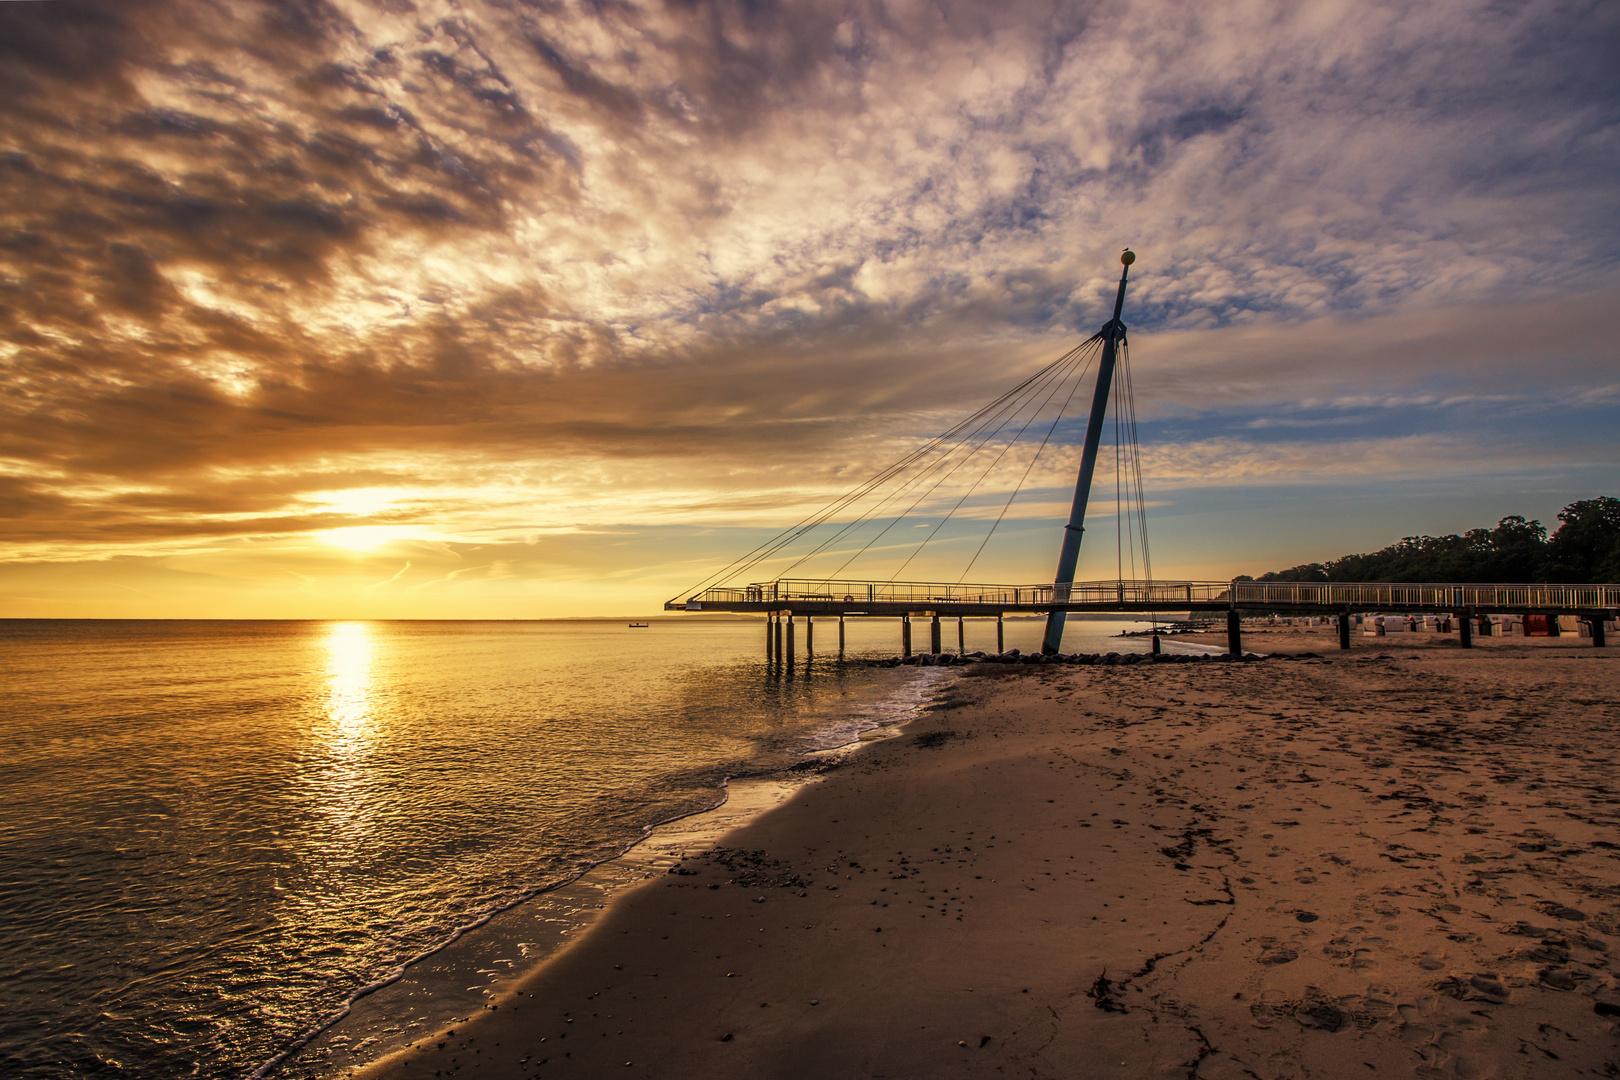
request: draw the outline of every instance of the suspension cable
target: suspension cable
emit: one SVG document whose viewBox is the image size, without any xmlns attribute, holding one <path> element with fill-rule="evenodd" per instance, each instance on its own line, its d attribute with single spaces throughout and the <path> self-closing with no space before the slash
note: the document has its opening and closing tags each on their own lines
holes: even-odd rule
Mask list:
<svg viewBox="0 0 1620 1080">
<path fill-rule="evenodd" d="M 1099 351 L 1105 332 L 1098 332 L 939 435 L 928 440 L 827 504 L 676 596 L 695 595 L 730 577 L 743 576 L 843 513 L 876 496 L 896 477 L 903 481 L 786 567 L 778 579 L 833 547 L 853 531 L 886 519 L 887 523 L 826 577 L 831 582 L 934 494 L 1033 405 L 1027 416 L 963 493 L 889 577 L 892 583 L 945 527 L 1064 390 L 1068 391 L 1016 484 L 957 580 L 961 584 L 984 552 L 1045 451 Z M 1151 591 L 1152 571 L 1133 376 L 1126 341 L 1118 341 L 1120 365 L 1113 389 L 1115 470 L 1116 574 L 1123 580 L 1127 556 L 1135 579 L 1137 543 L 1141 545 L 1143 574 Z M 905 509 L 891 516 L 885 510 L 920 489 Z"/>
<path fill-rule="evenodd" d="M 993 523 L 958 579 L 958 584 L 962 583 L 999 527 L 1012 504 L 1020 492 L 1064 415 L 1070 402 L 1084 380 L 1085 371 L 1092 361 L 1088 359 L 1086 367 L 1082 369 L 1062 407 L 1058 411 L 1014 489 L 1009 495 Z M 1099 342 L 1100 336 L 1090 340 Z"/>
<path fill-rule="evenodd" d="M 992 470 L 1038 417 L 1066 383 L 1066 379 L 1056 383 L 1047 397 L 1020 429 L 1013 439 L 1008 442 L 957 502 L 922 540 L 913 552 L 890 577 L 891 583 L 914 560 L 975 491 Z M 1072 397 L 1075 389 L 1071 389 L 1065 400 L 1065 405 Z M 1080 366 L 1081 379 L 1089 364 Z M 1080 380 L 1076 379 L 1074 385 L 1077 389 Z M 966 569 L 961 576 L 965 577 Z"/>
<path fill-rule="evenodd" d="M 742 575 L 784 547 L 907 468 L 913 463 L 1001 407 L 1007 401 L 1072 358 L 1076 350 L 1071 350 L 1024 380 L 993 401 L 971 414 L 943 433 L 929 440 L 829 504 L 767 540 L 672 598 L 672 602 L 686 595 L 694 595 L 729 576 Z"/>
<path fill-rule="evenodd" d="M 873 506 L 848 523 L 836 533 L 782 571 L 780 576 L 784 576 L 809 559 L 825 550 L 851 531 L 876 519 L 882 510 L 944 467 L 958 451 L 980 435 L 999 416 L 1001 421 L 943 476 L 908 508 L 906 512 L 892 519 L 886 527 L 826 576 L 825 580 L 830 581 L 867 550 L 959 468 L 1010 423 L 1030 400 L 1038 396 L 1048 375 L 1059 375 L 1063 366 L 1081 350 L 1077 348 L 1043 371 L 1039 381 L 1031 381 L 1025 392 L 964 436 L 955 446 L 937 459 L 931 466 L 915 474 Z M 1066 375 L 1051 380 L 1060 385 Z"/>
</svg>

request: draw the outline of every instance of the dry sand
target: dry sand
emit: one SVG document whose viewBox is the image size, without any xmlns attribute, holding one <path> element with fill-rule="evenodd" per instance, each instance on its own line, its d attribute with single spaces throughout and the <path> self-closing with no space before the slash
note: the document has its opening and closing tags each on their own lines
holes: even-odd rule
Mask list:
<svg viewBox="0 0 1620 1080">
<path fill-rule="evenodd" d="M 1472 652 L 1361 639 L 1345 654 L 1328 635 L 1301 635 L 1323 659 L 1105 667 L 970 667 L 902 737 L 873 745 L 714 849 L 620 895 L 595 928 L 479 1016 L 366 1070 L 370 1076 L 945 1077 L 1544 1077 L 1620 1075 L 1620 995 L 1609 952 L 1620 947 L 1619 653 L 1575 640 L 1502 642 Z M 1245 634 L 1249 649 L 1275 648 L 1284 641 Z"/>
</svg>

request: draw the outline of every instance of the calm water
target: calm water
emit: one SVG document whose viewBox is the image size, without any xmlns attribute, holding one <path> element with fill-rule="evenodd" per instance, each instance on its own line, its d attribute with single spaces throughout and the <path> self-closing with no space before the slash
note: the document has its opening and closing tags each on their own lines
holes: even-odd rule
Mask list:
<svg viewBox="0 0 1620 1080">
<path fill-rule="evenodd" d="M 0 842 L 7 857 L 0 887 L 0 1060 L 8 1077 L 65 1077 L 120 1070 L 143 1076 L 245 1076 L 276 1056 L 369 986 L 488 914 L 623 851 L 648 825 L 713 803 L 725 775 L 772 766 L 894 718 L 894 702 L 916 673 L 819 660 L 790 683 L 773 677 L 762 662 L 762 624 L 688 621 L 632 631 L 622 623 L 80 622 L 0 621 L 0 738 Z M 1065 648 L 1140 650 L 1146 643 L 1107 640 L 1124 625 L 1072 623 Z M 888 622 L 851 626 L 850 653 L 894 654 L 899 632 Z M 1008 623 L 1008 647 L 1038 644 L 1038 623 Z M 971 628 L 968 648 L 993 647 L 993 626 Z M 837 643 L 834 624 L 819 632 L 821 651 Z"/>
</svg>

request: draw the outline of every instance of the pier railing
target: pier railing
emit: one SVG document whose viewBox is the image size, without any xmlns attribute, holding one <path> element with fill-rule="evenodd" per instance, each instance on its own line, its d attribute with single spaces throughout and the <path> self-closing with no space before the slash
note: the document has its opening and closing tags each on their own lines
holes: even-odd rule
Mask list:
<svg viewBox="0 0 1620 1080">
<path fill-rule="evenodd" d="M 1620 585 L 1428 584 L 1124 580 L 1077 582 L 1067 586 L 802 579 L 780 579 L 737 587 L 712 588 L 670 606 L 692 610 L 762 610 L 803 606 L 827 610 L 841 607 L 930 610 L 977 606 L 1027 610 L 1057 607 L 1084 607 L 1096 610 L 1211 610 L 1219 608 L 1261 610 L 1500 612 L 1521 611 L 1558 612 L 1620 610 Z"/>
<path fill-rule="evenodd" d="M 1035 607 L 1056 604 L 1090 604 L 1161 605 L 1225 603 L 1229 596 L 1230 582 L 1154 581 L 1109 581 L 1079 582 L 1057 588 L 1050 584 L 1019 585 L 831 580 L 783 579 L 735 588 L 714 588 L 692 597 L 690 601 L 705 605 L 780 603 L 839 603 L 861 605 L 911 604 L 923 609 L 935 604 Z"/>
<path fill-rule="evenodd" d="M 1402 610 L 1408 608 L 1491 611 L 1524 609 L 1585 610 L 1620 608 L 1620 585 L 1418 584 L 1248 582 L 1232 582 L 1234 605 L 1242 607 L 1309 607 Z"/>
</svg>

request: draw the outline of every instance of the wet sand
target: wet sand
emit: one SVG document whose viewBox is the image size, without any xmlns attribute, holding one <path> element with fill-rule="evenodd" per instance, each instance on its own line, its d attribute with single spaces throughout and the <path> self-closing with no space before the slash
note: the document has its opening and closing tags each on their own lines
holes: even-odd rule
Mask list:
<svg viewBox="0 0 1620 1080">
<path fill-rule="evenodd" d="M 365 1070 L 367 1076 L 945 1077 L 1008 1074 L 1057 1077 L 1612 1076 L 1620 1072 L 1620 993 L 1609 954 L 1620 947 L 1620 654 L 1575 638 L 1506 640 L 1472 652 L 1359 637 L 1349 654 L 1318 633 L 1320 659 L 1101 667 L 965 667 L 942 703 L 894 739 L 870 746 L 780 807 L 615 899 L 598 925 L 476 1017 Z M 1245 633 L 1247 648 L 1270 652 L 1284 641 Z"/>
</svg>

